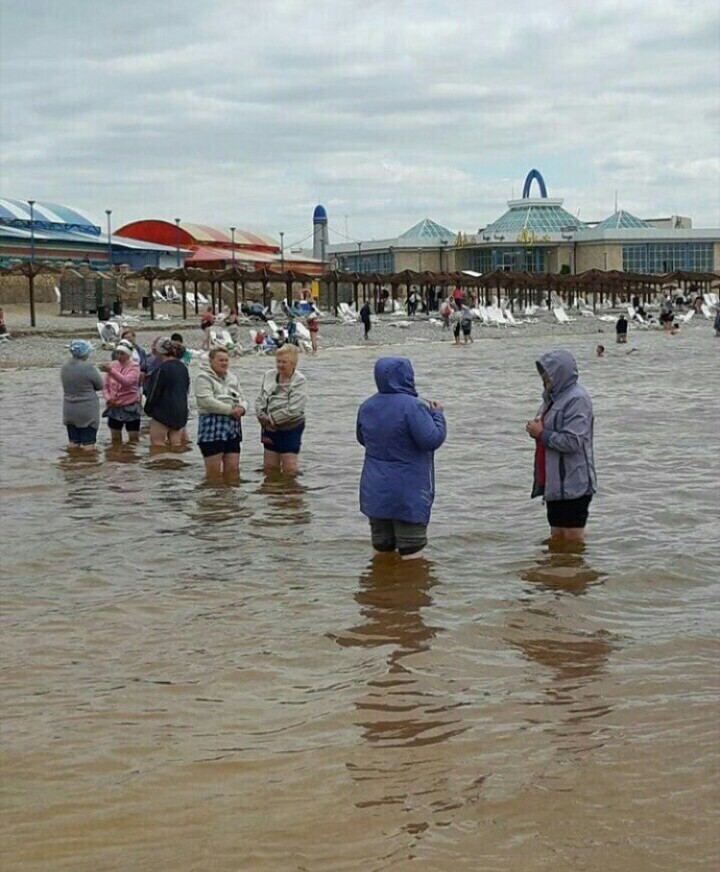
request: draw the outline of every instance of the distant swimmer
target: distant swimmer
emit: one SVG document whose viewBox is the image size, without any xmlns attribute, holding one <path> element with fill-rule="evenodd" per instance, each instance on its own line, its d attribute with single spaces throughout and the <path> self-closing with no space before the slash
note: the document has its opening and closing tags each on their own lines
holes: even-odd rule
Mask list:
<svg viewBox="0 0 720 872">
<path fill-rule="evenodd" d="M 604 357 L 605 352 L 605 348 L 603 344 L 598 344 L 596 348 L 596 355 L 599 359 L 600 358 Z"/>
<path fill-rule="evenodd" d="M 578 382 L 577 364 L 569 351 L 555 350 L 542 355 L 535 364 L 544 384 L 543 403 L 537 417 L 526 423 L 526 431 L 536 444 L 532 497 L 542 496 L 546 505 L 552 539 L 579 542 L 583 541 L 589 506 L 596 489 L 596 478 L 593 454 L 593 434 L 594 418 L 592 402 L 587 392 Z"/>
<path fill-rule="evenodd" d="M 372 545 L 376 552 L 398 552 L 403 559 L 420 557 L 427 543 L 427 530 L 435 493 L 434 468 L 434 453 L 446 439 L 446 420 L 440 404 L 420 399 L 417 394 L 412 364 L 408 358 L 384 357 L 376 362 L 374 371 L 377 393 L 362 403 L 358 411 L 356 433 L 358 442 L 366 449 L 360 484 L 360 511 L 369 518 Z"/>
</svg>

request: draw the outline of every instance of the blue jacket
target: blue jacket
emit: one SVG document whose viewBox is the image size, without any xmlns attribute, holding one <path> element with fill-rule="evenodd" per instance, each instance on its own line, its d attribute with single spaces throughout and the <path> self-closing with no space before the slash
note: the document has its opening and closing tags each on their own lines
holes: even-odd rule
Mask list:
<svg viewBox="0 0 720 872">
<path fill-rule="evenodd" d="M 578 384 L 578 372 L 575 360 L 570 352 L 563 350 L 554 350 L 541 356 L 537 363 L 538 370 L 546 372 L 552 381 L 551 389 L 543 393 L 544 403 L 540 411 L 544 416 L 541 440 L 545 447 L 545 488 L 539 487 L 536 476 L 531 497 L 543 495 L 546 501 L 575 499 L 596 493 L 596 481 L 593 450 L 594 416 L 592 402 L 586 390 Z"/>
<path fill-rule="evenodd" d="M 357 439 L 365 448 L 365 457 L 360 484 L 360 509 L 367 517 L 423 524 L 428 524 L 434 497 L 434 452 L 446 439 L 446 422 L 442 411 L 431 409 L 426 401 L 419 399 L 416 392 L 412 364 L 407 358 L 380 358 L 375 365 L 375 380 L 379 392 L 360 405 L 357 418 Z"/>
</svg>

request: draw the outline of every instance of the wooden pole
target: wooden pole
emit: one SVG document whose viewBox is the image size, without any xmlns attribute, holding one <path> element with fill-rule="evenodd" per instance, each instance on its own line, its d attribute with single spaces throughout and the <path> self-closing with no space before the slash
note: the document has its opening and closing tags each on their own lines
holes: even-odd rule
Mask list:
<svg viewBox="0 0 720 872">
<path fill-rule="evenodd" d="M 187 310 L 186 287 L 186 279 L 182 277 L 181 282 L 182 304 L 182 314 L 183 320 L 187 320 Z"/>
<path fill-rule="evenodd" d="M 151 321 L 155 321 L 155 311 L 153 287 L 153 280 L 152 275 L 148 280 L 148 288 L 150 307 L 150 313 Z"/>
<path fill-rule="evenodd" d="M 35 296 L 34 298 L 34 266 L 32 261 L 29 266 L 28 281 L 29 279 L 29 294 L 30 318 L 31 326 L 36 328 Z"/>
</svg>

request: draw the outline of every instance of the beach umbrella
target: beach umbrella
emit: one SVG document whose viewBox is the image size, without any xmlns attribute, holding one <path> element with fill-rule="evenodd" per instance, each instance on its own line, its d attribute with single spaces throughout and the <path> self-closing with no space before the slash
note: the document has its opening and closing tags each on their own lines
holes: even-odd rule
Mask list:
<svg viewBox="0 0 720 872">
<path fill-rule="evenodd" d="M 286 303 L 289 308 L 292 304 L 292 286 L 294 283 L 307 284 L 314 280 L 315 277 L 307 273 L 290 269 L 279 274 L 279 280 L 285 281 L 286 289 Z"/>
<path fill-rule="evenodd" d="M 48 274 L 56 275 L 62 273 L 62 268 L 34 261 L 27 260 L 11 267 L 7 271 L 8 274 L 24 275 L 28 280 L 29 301 L 30 313 L 30 322 L 32 327 L 36 327 L 36 320 L 34 290 L 34 282 L 37 275 Z"/>
<path fill-rule="evenodd" d="M 182 297 L 182 314 L 183 320 L 187 320 L 187 313 L 186 284 L 188 280 L 192 280 L 192 269 L 185 267 L 180 267 L 170 271 L 170 278 L 181 281 Z M 197 296 L 196 298 L 196 306 L 197 304 Z"/>
<path fill-rule="evenodd" d="M 263 293 L 263 305 L 266 309 L 268 305 L 267 293 L 268 295 L 268 284 L 275 282 L 282 282 L 282 278 L 281 274 L 266 267 L 262 267 L 248 273 L 246 277 L 246 281 L 253 281 L 262 283 Z"/>
<path fill-rule="evenodd" d="M 248 270 L 243 268 L 235 263 L 221 272 L 220 277 L 222 281 L 229 281 L 233 282 L 234 302 L 235 310 L 238 311 L 238 283 L 240 283 L 241 289 L 241 298 L 244 304 L 246 295 L 245 290 L 245 283 L 249 274 Z"/>
</svg>

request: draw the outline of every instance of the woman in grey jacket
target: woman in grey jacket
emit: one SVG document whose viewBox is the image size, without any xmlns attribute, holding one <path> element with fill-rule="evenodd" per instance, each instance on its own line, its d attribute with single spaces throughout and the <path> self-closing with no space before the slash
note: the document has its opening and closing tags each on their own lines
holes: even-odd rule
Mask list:
<svg viewBox="0 0 720 872">
<path fill-rule="evenodd" d="M 215 348 L 210 351 L 208 365 L 198 373 L 195 384 L 195 394 L 199 416 L 198 427 L 198 446 L 203 456 L 208 479 L 224 479 L 228 483 L 234 483 L 239 475 L 240 446 L 242 439 L 241 419 L 245 414 L 247 405 L 241 394 L 240 384 L 236 375 L 229 371 L 229 355 L 225 349 Z"/>
<path fill-rule="evenodd" d="M 596 479 L 593 451 L 593 436 L 594 418 L 592 402 L 587 392 L 578 382 L 577 366 L 572 354 L 564 350 L 554 350 L 541 356 L 536 365 L 544 384 L 543 403 L 537 417 L 526 424 L 526 431 L 536 442 L 534 483 L 531 497 L 543 496 L 551 529 L 551 538 L 583 542 L 591 497 L 596 491 Z"/>
<path fill-rule="evenodd" d="M 90 342 L 81 339 L 72 341 L 69 346 L 71 357 L 63 366 L 60 373 L 63 389 L 63 421 L 67 429 L 69 446 L 87 451 L 95 451 L 100 417 L 99 404 L 97 392 L 102 390 L 103 385 L 102 376 L 98 370 L 88 359 L 93 347 Z"/>
<path fill-rule="evenodd" d="M 296 475 L 298 467 L 298 460 L 305 423 L 305 410 L 307 399 L 307 385 L 305 377 L 297 370 L 299 351 L 296 345 L 285 345 L 275 354 L 276 368 L 265 373 L 255 405 L 256 415 L 261 426 L 261 440 L 264 447 L 264 471 L 277 469 L 288 475 Z"/>
</svg>

